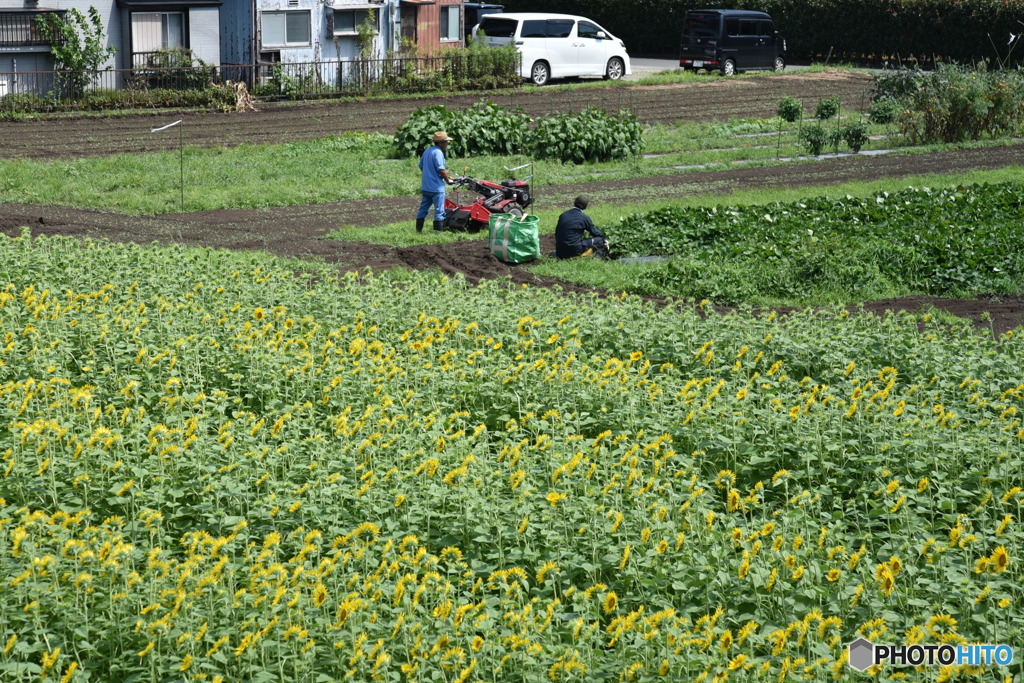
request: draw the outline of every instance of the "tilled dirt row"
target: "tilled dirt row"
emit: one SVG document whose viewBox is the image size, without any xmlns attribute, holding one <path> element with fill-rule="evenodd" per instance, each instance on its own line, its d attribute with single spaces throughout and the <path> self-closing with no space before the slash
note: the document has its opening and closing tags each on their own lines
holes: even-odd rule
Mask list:
<svg viewBox="0 0 1024 683">
<path fill-rule="evenodd" d="M 0 157 L 50 159 L 173 150 L 178 148 L 178 133 L 174 130 L 152 133 L 152 129 L 181 118 L 186 146 L 211 147 L 278 143 L 313 139 L 353 131 L 392 133 L 416 108 L 440 104 L 461 109 L 487 97 L 502 106 L 521 107 L 533 117 L 596 106 L 611 110 L 632 109 L 644 123 L 684 121 L 723 121 L 774 116 L 779 99 L 787 95 L 801 99 L 810 112 L 822 97 L 840 95 L 844 109 L 860 110 L 868 106 L 871 78 L 867 74 L 838 71 L 813 74 L 790 73 L 765 75 L 756 78 L 724 79 L 709 76 L 707 82 L 658 86 L 620 86 L 612 88 L 582 88 L 570 91 L 539 90 L 494 92 L 488 95 L 459 95 L 359 101 L 327 101 L 300 104 L 262 103 L 258 112 L 238 113 L 160 113 L 104 116 L 81 116 L 0 121 Z"/>
</svg>

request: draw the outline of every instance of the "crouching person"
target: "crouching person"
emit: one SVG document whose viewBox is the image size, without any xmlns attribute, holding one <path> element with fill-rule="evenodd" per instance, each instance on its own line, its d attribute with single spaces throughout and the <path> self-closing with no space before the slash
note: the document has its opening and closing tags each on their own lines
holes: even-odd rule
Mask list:
<svg viewBox="0 0 1024 683">
<path fill-rule="evenodd" d="M 593 254 L 600 255 L 607 255 L 608 245 L 605 235 L 598 229 L 584 211 L 589 204 L 589 198 L 582 195 L 575 198 L 573 207 L 561 214 L 558 220 L 555 233 L 556 243 L 556 258 L 564 259 Z"/>
</svg>

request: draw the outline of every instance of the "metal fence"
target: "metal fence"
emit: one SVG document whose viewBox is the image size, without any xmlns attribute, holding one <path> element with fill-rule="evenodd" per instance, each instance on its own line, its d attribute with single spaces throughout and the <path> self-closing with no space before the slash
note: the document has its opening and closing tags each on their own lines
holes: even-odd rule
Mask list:
<svg viewBox="0 0 1024 683">
<path fill-rule="evenodd" d="M 51 102 L 72 103 L 100 93 L 122 90 L 139 91 L 193 91 L 233 82 L 245 82 L 253 96 L 266 99 L 303 98 L 388 91 L 401 92 L 418 92 L 441 89 L 479 89 L 514 87 L 520 82 L 518 55 L 513 58 L 506 51 L 493 54 L 471 53 L 438 57 L 399 57 L 295 63 L 190 67 L 111 69 L 92 72 L 68 71 L 30 71 L 14 73 L 0 73 L 0 108 L 4 100 L 40 98 Z"/>
<path fill-rule="evenodd" d="M 0 47 L 29 46 L 50 46 L 51 41 L 38 26 L 36 19 L 42 13 L 27 11 L 15 12 L 11 11 L 5 12 L 0 10 Z M 63 17 L 65 11 L 52 11 L 53 14 Z"/>
</svg>

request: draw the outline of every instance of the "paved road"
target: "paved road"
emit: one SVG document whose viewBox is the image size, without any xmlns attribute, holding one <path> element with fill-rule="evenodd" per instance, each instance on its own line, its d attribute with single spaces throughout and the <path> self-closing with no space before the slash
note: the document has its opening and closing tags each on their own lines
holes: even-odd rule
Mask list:
<svg viewBox="0 0 1024 683">
<path fill-rule="evenodd" d="M 638 80 L 653 73 L 666 70 L 678 68 L 678 61 L 673 59 L 631 58 L 632 74 L 626 77 L 626 80 Z M 788 65 L 787 70 L 806 68 L 804 65 Z"/>
</svg>

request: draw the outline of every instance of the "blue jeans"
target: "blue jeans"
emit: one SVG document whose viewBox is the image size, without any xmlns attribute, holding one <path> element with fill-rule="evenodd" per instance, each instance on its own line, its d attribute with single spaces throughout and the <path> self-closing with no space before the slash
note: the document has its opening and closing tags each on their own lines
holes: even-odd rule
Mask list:
<svg viewBox="0 0 1024 683">
<path fill-rule="evenodd" d="M 419 210 L 417 214 L 417 219 L 425 219 L 429 212 L 430 206 L 433 205 L 434 209 L 434 221 L 444 221 L 446 216 L 444 207 L 445 195 L 445 191 L 441 190 L 436 192 L 421 191 L 421 202 Z"/>
</svg>

